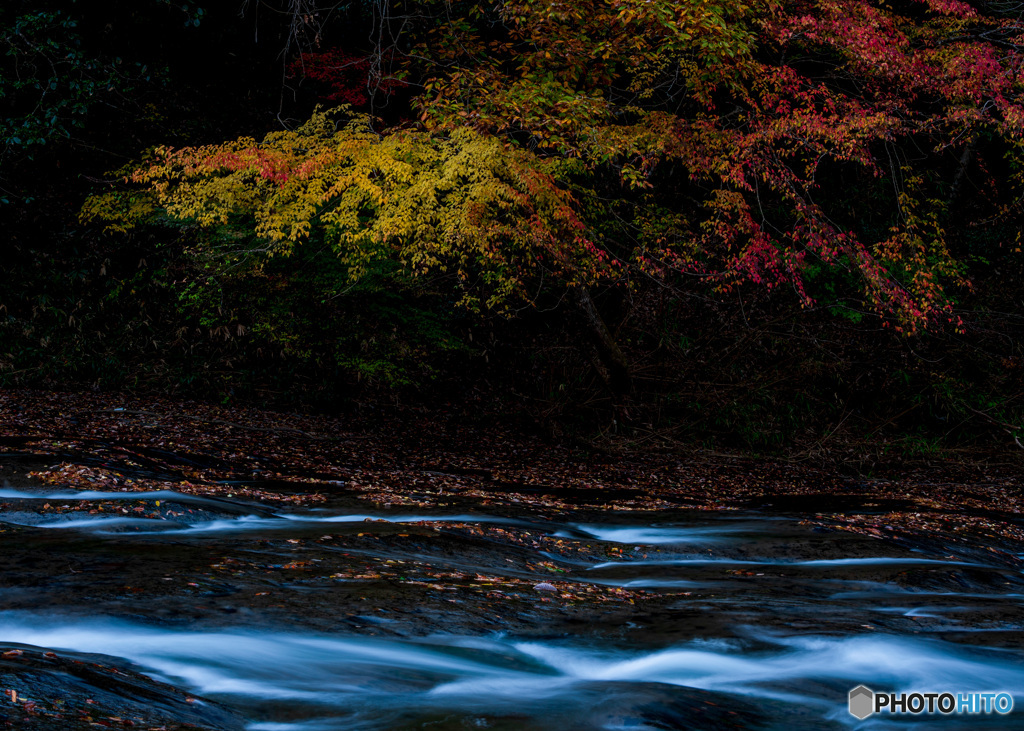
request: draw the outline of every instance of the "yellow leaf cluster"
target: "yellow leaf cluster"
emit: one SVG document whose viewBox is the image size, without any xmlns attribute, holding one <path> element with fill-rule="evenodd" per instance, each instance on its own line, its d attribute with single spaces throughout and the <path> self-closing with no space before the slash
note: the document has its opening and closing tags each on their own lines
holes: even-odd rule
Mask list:
<svg viewBox="0 0 1024 731">
<path fill-rule="evenodd" d="M 443 135 L 405 129 L 383 137 L 374 132 L 365 118 L 355 118 L 335 129 L 330 113 L 321 111 L 299 130 L 273 133 L 260 142 L 246 138 L 208 147 L 157 150 L 151 162 L 134 170 L 129 179 L 150 196 L 150 205 L 174 219 L 207 228 L 242 226 L 266 244 L 264 256 L 287 256 L 301 240 L 317 239 L 332 247 L 356 280 L 385 260 L 398 264 L 411 277 L 443 274 L 455 277 L 462 287 L 464 305 L 504 309 L 514 300 L 529 300 L 530 281 L 551 273 L 571 285 L 591 281 L 614 271 L 605 254 L 588 240 L 573 198 L 535 156 L 464 127 Z"/>
</svg>

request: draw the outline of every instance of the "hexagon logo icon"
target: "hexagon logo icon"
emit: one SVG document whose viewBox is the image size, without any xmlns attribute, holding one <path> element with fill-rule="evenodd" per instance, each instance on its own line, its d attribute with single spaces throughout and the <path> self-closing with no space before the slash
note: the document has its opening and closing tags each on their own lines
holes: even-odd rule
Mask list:
<svg viewBox="0 0 1024 731">
<path fill-rule="evenodd" d="M 849 713 L 861 721 L 871 715 L 874 711 L 874 692 L 862 684 L 849 692 Z"/>
</svg>

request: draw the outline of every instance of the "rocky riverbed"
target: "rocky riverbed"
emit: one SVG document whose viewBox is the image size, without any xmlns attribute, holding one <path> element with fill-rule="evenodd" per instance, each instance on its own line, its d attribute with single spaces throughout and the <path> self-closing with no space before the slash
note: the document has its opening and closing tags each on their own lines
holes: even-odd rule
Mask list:
<svg viewBox="0 0 1024 731">
<path fill-rule="evenodd" d="M 288 729 L 679 729 L 899 727 L 1024 729 L 1024 526 L 1021 485 L 1011 476 L 964 476 L 938 471 L 873 482 L 791 465 L 678 457 L 583 453 L 491 429 L 418 415 L 371 428 L 342 420 L 177 403 L 27 392 L 0 392 L 0 728 Z M 846 692 L 860 683 L 878 690 L 1014 692 L 1018 708 L 1009 715 L 854 719 L 846 710 Z"/>
</svg>

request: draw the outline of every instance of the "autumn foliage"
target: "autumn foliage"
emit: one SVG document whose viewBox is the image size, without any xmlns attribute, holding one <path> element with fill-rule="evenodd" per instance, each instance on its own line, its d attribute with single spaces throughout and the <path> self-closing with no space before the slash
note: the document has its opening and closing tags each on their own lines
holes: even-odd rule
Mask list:
<svg viewBox="0 0 1024 731">
<path fill-rule="evenodd" d="M 353 55 L 337 48 L 323 50 L 313 50 L 299 53 L 288 63 L 287 78 L 290 83 L 297 85 L 305 83 L 313 86 L 318 99 L 326 103 L 350 105 L 356 109 L 366 107 L 372 94 L 388 95 L 403 87 L 403 83 L 399 79 L 381 77 L 379 64 L 374 64 L 371 57 Z"/>
<path fill-rule="evenodd" d="M 303 240 L 329 243 L 356 281 L 379 262 L 390 262 L 408 278 L 446 278 L 466 305 L 504 309 L 535 301 L 541 292 L 602 282 L 627 288 L 650 278 L 669 287 L 695 278 L 719 293 L 748 283 L 789 290 L 806 308 L 827 292 L 816 284 L 828 272 L 845 272 L 860 290 L 847 293 L 902 330 L 958 322 L 950 307 L 957 291 L 969 287 L 964 260 L 947 231 L 1012 213 L 1011 208 L 966 203 L 963 188 L 968 171 L 976 191 L 993 186 L 992 167 L 1016 165 L 1024 126 L 1020 79 L 1020 28 L 1012 10 L 998 4 L 935 0 L 885 5 L 864 0 L 754 0 L 750 2 L 601 0 L 476 3 L 427 1 L 407 4 L 377 19 L 394 43 L 375 49 L 389 76 L 419 90 L 407 122 L 391 128 L 350 112 L 318 113 L 300 129 L 197 148 L 159 149 L 127 176 L 149 205 L 171 218 L 209 230 L 231 228 L 252 233 L 242 244 L 209 244 L 221 266 L 287 255 Z M 344 80 L 366 73 L 356 55 L 326 52 L 296 59 L 291 72 L 334 86 L 327 98 L 360 106 L 363 92 Z M 85 216 L 120 222 L 134 210 L 120 193 L 92 199 Z"/>
</svg>

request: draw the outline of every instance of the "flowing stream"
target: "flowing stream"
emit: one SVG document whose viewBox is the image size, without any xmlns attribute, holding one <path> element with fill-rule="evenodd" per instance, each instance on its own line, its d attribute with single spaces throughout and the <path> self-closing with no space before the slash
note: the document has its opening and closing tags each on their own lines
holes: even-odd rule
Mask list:
<svg viewBox="0 0 1024 731">
<path fill-rule="evenodd" d="M 34 676 L 0 663 L 0 691 L 38 696 L 24 720 L 16 703 L 0 704 L 0 724 L 45 723 L 57 693 L 76 697 L 66 678 L 40 664 L 47 657 L 108 669 L 110 677 L 138 674 L 171 688 L 162 702 L 169 709 L 174 691 L 187 695 L 191 722 L 203 728 L 269 731 L 328 729 L 409 729 L 956 728 L 1024 728 L 1024 579 L 1020 552 L 966 542 L 865 535 L 820 524 L 793 510 L 556 511 L 525 505 L 458 506 L 456 510 L 369 509 L 337 484 L 324 504 L 303 507 L 160 490 L 134 492 L 21 486 L 0 489 L 0 538 L 6 558 L 0 572 L 0 648 L 36 663 Z M 1007 715 L 874 717 L 860 722 L 847 712 L 847 691 L 861 683 L 881 692 L 1008 691 L 1018 707 Z M 130 691 L 92 681 L 83 694 L 111 709 L 100 720 L 138 712 Z"/>
</svg>

